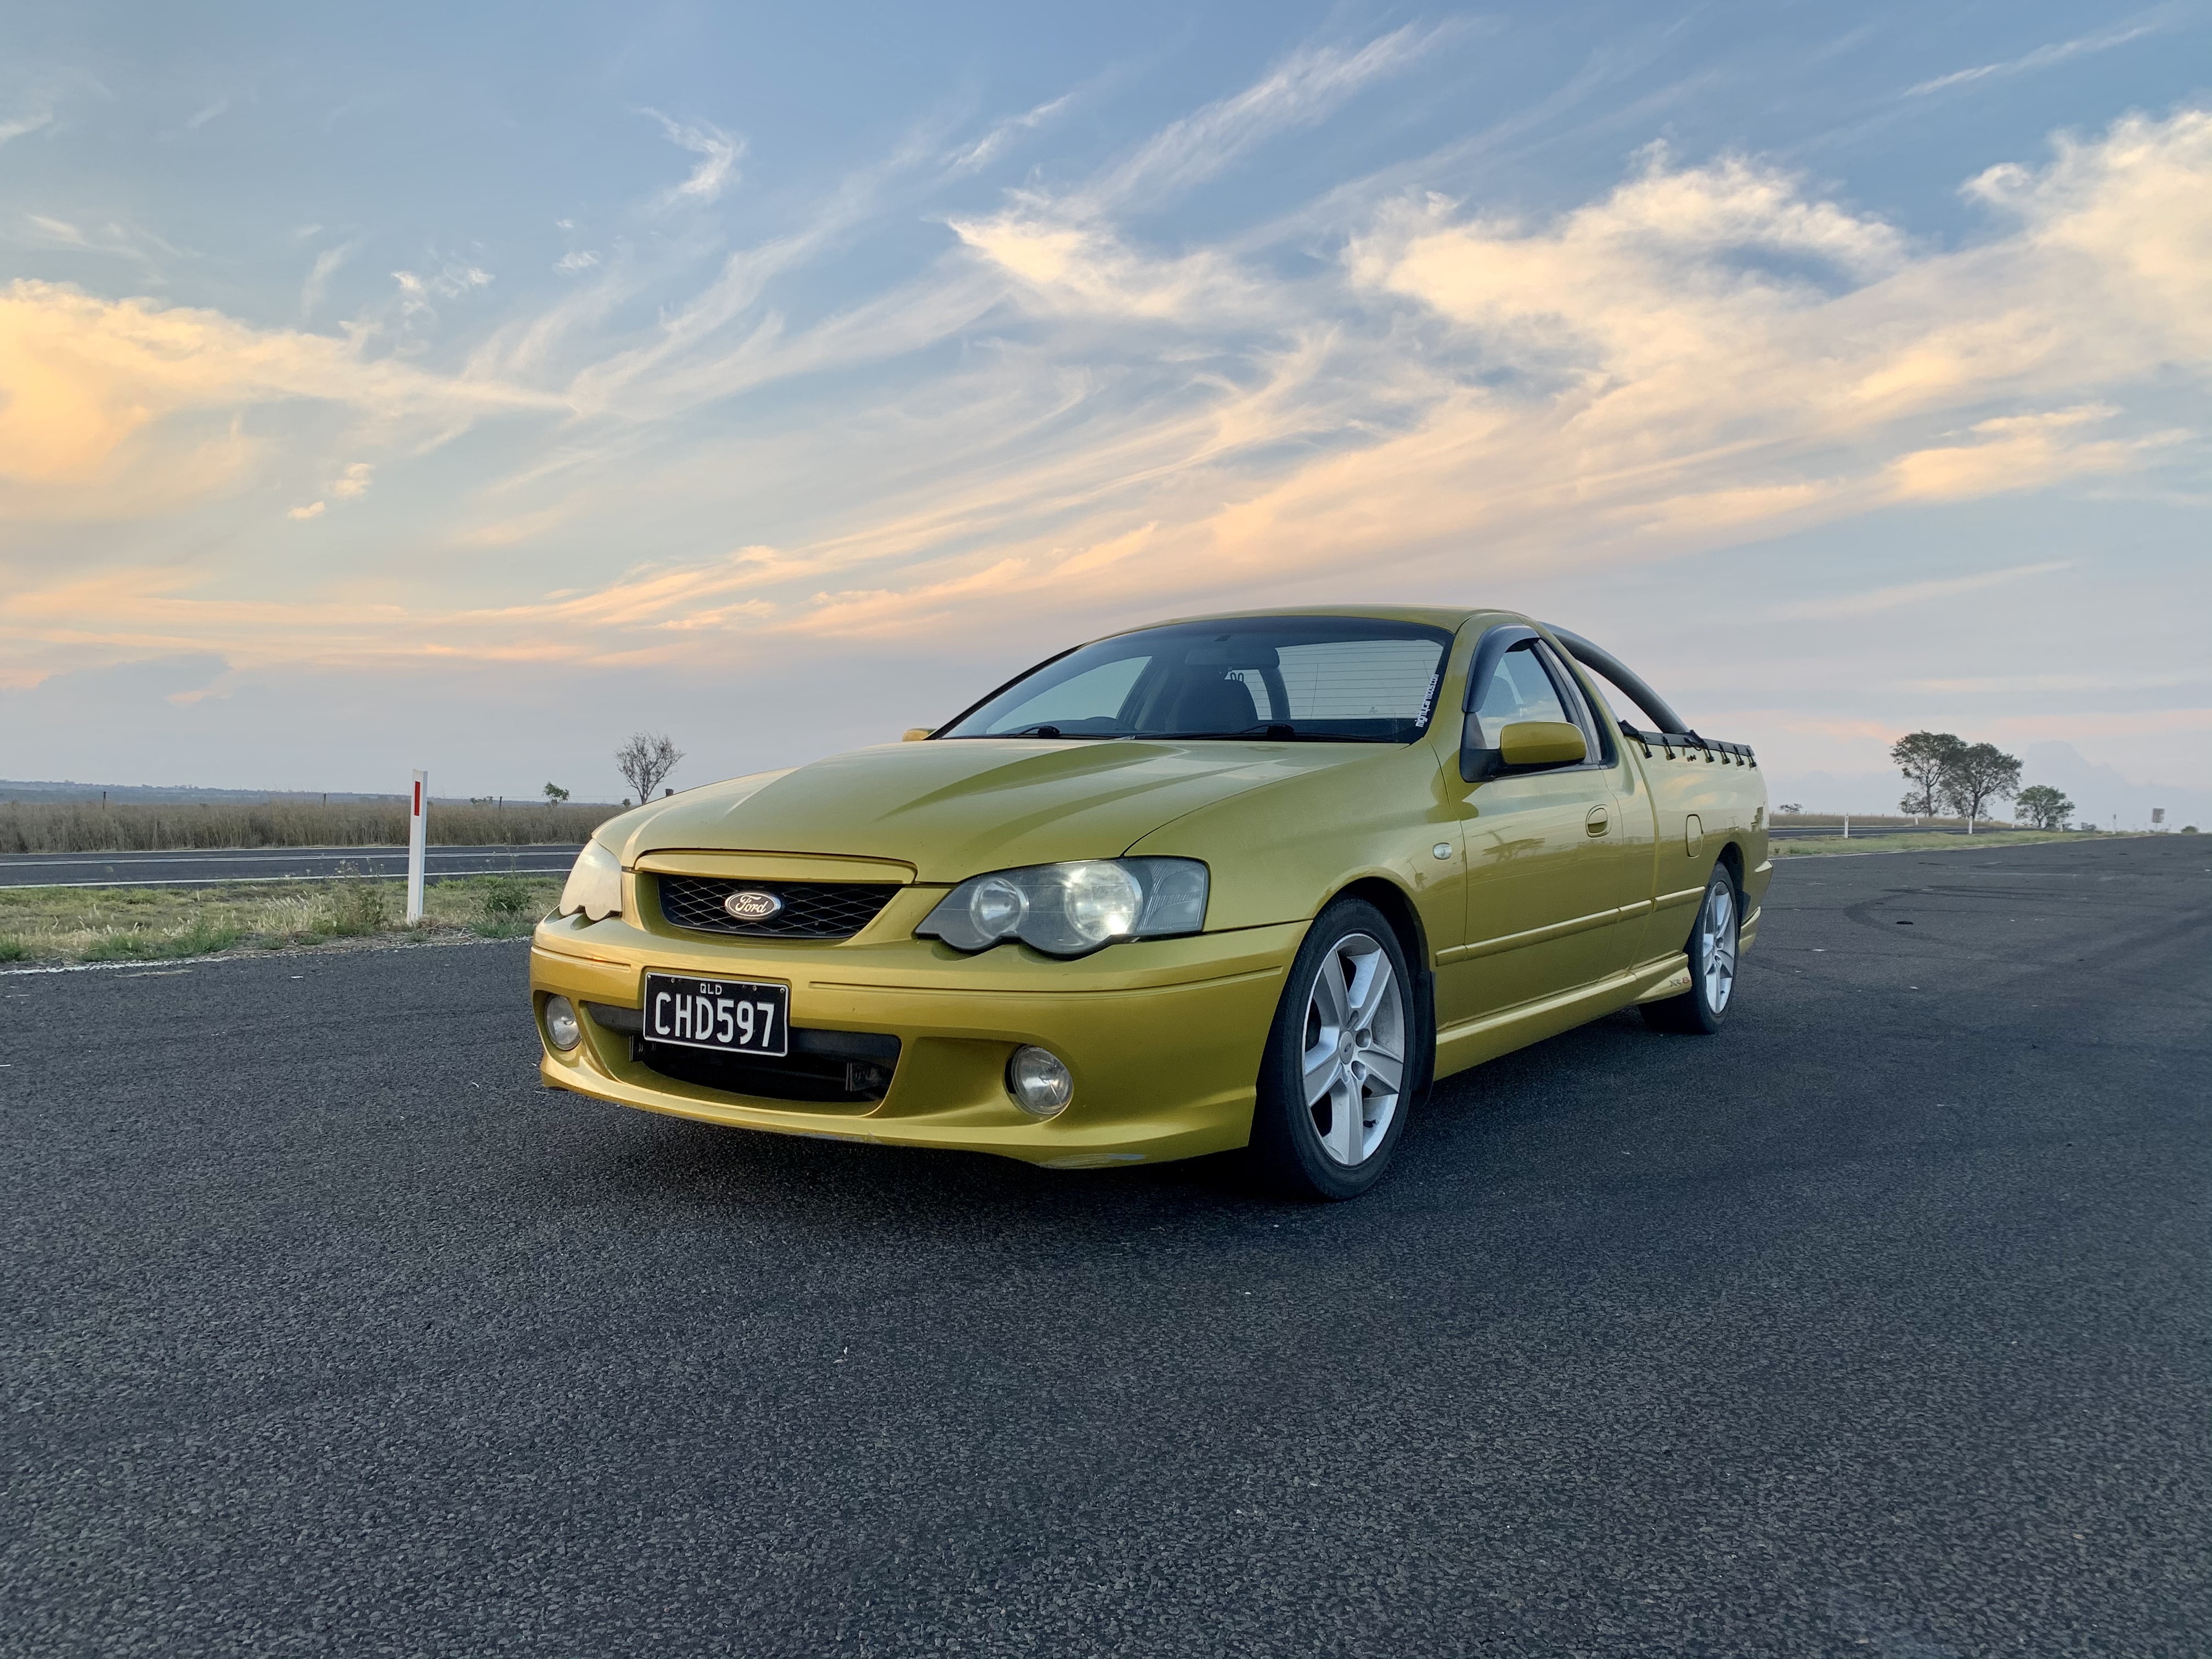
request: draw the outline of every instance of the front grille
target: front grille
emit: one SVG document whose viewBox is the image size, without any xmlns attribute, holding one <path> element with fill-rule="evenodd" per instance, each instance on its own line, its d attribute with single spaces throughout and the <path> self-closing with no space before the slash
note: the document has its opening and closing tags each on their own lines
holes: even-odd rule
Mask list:
<svg viewBox="0 0 2212 1659">
<path fill-rule="evenodd" d="M 662 915 L 671 924 L 690 930 L 747 937 L 830 940 L 849 939 L 875 917 L 899 889 L 896 884 L 824 882 L 757 881 L 666 874 L 654 877 Z M 783 901 L 783 908 L 771 917 L 739 921 L 724 908 L 724 900 L 739 891 L 771 893 Z"/>
<path fill-rule="evenodd" d="M 892 1035 L 793 1029 L 790 1054 L 781 1057 L 726 1054 L 634 1039 L 633 1050 L 637 1061 L 664 1076 L 715 1090 L 759 1098 L 844 1105 L 871 1105 L 885 1095 L 896 1066 L 902 1043 Z"/>
</svg>

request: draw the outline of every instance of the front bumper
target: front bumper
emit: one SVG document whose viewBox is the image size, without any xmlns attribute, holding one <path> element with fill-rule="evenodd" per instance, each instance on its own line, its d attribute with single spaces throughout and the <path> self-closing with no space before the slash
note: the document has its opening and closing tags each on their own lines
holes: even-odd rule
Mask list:
<svg viewBox="0 0 2212 1659">
<path fill-rule="evenodd" d="M 671 936 L 620 916 L 590 924 L 577 917 L 541 923 L 531 953 L 532 1000 L 541 1018 L 546 997 L 562 994 L 583 1010 L 583 1041 L 566 1054 L 546 1043 L 540 1074 L 546 1083 L 623 1104 L 724 1125 L 872 1142 L 988 1152 L 1060 1168 L 1168 1160 L 1235 1148 L 1248 1142 L 1261 1054 L 1304 923 L 1118 945 L 1072 963 L 1006 945 L 970 957 L 880 924 L 842 944 Z M 664 1075 L 637 1059 L 631 1036 L 592 1018 L 586 1003 L 638 1009 L 647 968 L 701 977 L 787 982 L 793 1028 L 896 1035 L 901 1053 L 883 1098 L 849 1106 L 744 1096 Z M 1013 1049 L 1029 1042 L 1048 1048 L 1068 1065 L 1075 1082 L 1073 1103 L 1057 1116 L 1039 1121 L 1016 1107 L 1004 1083 Z M 908 890 L 897 909 L 941 896 Z"/>
</svg>

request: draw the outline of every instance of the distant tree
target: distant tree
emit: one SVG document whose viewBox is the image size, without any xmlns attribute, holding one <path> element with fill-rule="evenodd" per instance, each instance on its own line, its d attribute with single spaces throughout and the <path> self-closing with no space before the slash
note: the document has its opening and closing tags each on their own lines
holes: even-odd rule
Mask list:
<svg viewBox="0 0 2212 1659">
<path fill-rule="evenodd" d="M 665 779 L 684 757 L 665 733 L 636 732 L 614 756 L 621 775 L 630 783 L 641 804 L 650 801 Z"/>
<path fill-rule="evenodd" d="M 549 781 L 544 787 L 544 793 L 550 805 L 559 805 L 567 803 L 570 798 L 571 791 Z"/>
<path fill-rule="evenodd" d="M 1985 742 L 1960 747 L 1951 757 L 1943 774 L 1940 793 L 1945 803 L 1967 820 L 1968 833 L 1972 833 L 1975 822 L 1991 799 L 2012 799 L 2018 791 L 2022 763 Z"/>
<path fill-rule="evenodd" d="M 1911 787 L 1900 803 L 1903 811 L 1912 816 L 1934 816 L 1940 811 L 1939 803 L 1943 798 L 1947 772 L 1954 757 L 1968 746 L 1954 734 L 1923 731 L 1911 732 L 1892 745 L 1892 760 L 1902 770 Z"/>
<path fill-rule="evenodd" d="M 1777 810 L 1779 813 L 1795 815 L 1802 812 L 1802 805 L 1796 803 L 1786 803 L 1778 805 Z"/>
<path fill-rule="evenodd" d="M 2075 804 L 2060 791 L 2049 786 L 2035 785 L 2021 790 L 2014 799 L 2016 814 L 2027 817 L 2037 829 L 2048 830 L 2062 829 L 2075 810 Z"/>
</svg>

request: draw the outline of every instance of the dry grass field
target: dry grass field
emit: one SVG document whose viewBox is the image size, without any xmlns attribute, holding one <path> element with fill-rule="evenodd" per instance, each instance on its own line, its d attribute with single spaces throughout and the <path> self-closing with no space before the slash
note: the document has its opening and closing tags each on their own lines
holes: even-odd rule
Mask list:
<svg viewBox="0 0 2212 1659">
<path fill-rule="evenodd" d="M 1983 828 L 1972 836 L 1936 832 L 1905 830 L 1861 834 L 1859 819 L 1854 817 L 1850 838 L 1836 836 L 1801 839 L 1777 837 L 1769 842 L 1771 854 L 1775 857 L 1855 854 L 1914 850 L 1985 851 L 1996 847 L 2083 838 L 2081 832 Z M 2115 838 L 2107 833 L 2095 837 L 2101 840 Z M 1778 824 L 1787 825 L 1792 820 L 1781 818 Z"/>
<path fill-rule="evenodd" d="M 344 876 L 326 882 L 246 884 L 197 889 L 0 889 L 0 963 L 32 964 L 173 959 L 233 951 L 291 948 L 343 939 L 405 935 L 404 883 Z M 494 875 L 450 878 L 427 884 L 422 935 L 513 937 L 527 932 L 558 898 L 562 877 Z"/>
<path fill-rule="evenodd" d="M 309 801 L 273 801 L 258 805 L 0 802 L 0 854 L 404 845 L 409 835 L 404 805 L 393 801 L 321 805 Z M 428 821 L 429 840 L 439 845 L 578 844 L 622 808 L 604 805 L 450 805 L 433 801 Z"/>
</svg>

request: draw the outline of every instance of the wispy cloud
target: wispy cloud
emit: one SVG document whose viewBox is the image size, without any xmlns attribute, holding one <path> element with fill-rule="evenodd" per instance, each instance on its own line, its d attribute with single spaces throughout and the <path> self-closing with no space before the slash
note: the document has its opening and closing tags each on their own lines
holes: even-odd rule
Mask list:
<svg viewBox="0 0 2212 1659">
<path fill-rule="evenodd" d="M 2160 31 L 2163 22 L 2154 21 L 2127 25 L 2107 32 L 2046 45 L 2013 58 L 1982 64 L 1928 79 L 1906 88 L 1905 96 L 1917 97 L 1995 77 L 2003 77 L 2049 67 L 2077 57 L 2104 52 Z"/>
<path fill-rule="evenodd" d="M 988 165 L 1024 135 L 1037 130 L 1065 110 L 1072 100 L 1073 94 L 1064 94 L 994 125 L 978 141 L 955 152 L 950 159 L 950 165 L 957 172 L 975 172 Z"/>
<path fill-rule="evenodd" d="M 28 223 L 40 236 L 52 242 L 71 246 L 82 247 L 88 246 L 88 240 L 84 232 L 76 224 L 43 215 L 29 214 L 25 216 Z"/>
<path fill-rule="evenodd" d="M 687 178 L 662 193 L 661 205 L 710 205 L 738 178 L 737 168 L 745 148 L 743 139 L 735 138 L 711 123 L 680 123 L 655 110 L 644 111 L 659 123 L 671 143 L 701 157 Z"/>
<path fill-rule="evenodd" d="M 1371 83 L 1410 67 L 1456 28 L 1445 23 L 1425 27 L 1410 24 L 1352 49 L 1326 46 L 1308 46 L 1287 55 L 1261 79 L 1235 94 L 1171 123 L 1096 183 L 1085 195 L 1102 204 L 1158 204 L 1220 173 L 1275 133 L 1318 122 Z"/>
<path fill-rule="evenodd" d="M 185 121 L 185 125 L 187 131 L 196 131 L 226 112 L 231 106 L 231 100 L 225 97 L 216 99 L 201 108 Z"/>
<path fill-rule="evenodd" d="M 332 276 L 362 246 L 361 240 L 355 240 L 324 251 L 317 255 L 302 285 L 300 303 L 301 316 L 309 317 L 319 307 Z"/>
<path fill-rule="evenodd" d="M 398 291 L 400 311 L 404 318 L 431 317 L 436 315 L 432 299 L 454 300 L 490 285 L 494 279 L 492 274 L 468 263 L 448 260 L 427 273 L 402 269 L 391 273 Z"/>
<path fill-rule="evenodd" d="M 0 144 L 4 144 L 18 137 L 48 126 L 53 120 L 53 110 L 50 105 L 38 104 L 26 107 L 14 115 L 0 118 Z"/>
<path fill-rule="evenodd" d="M 1771 620 L 1808 620 L 1856 617 L 1921 605 L 2069 568 L 2068 561 L 2035 562 L 1960 577 L 1892 586 L 1858 593 L 1826 597 L 1774 608 L 1767 613 Z"/>
</svg>

